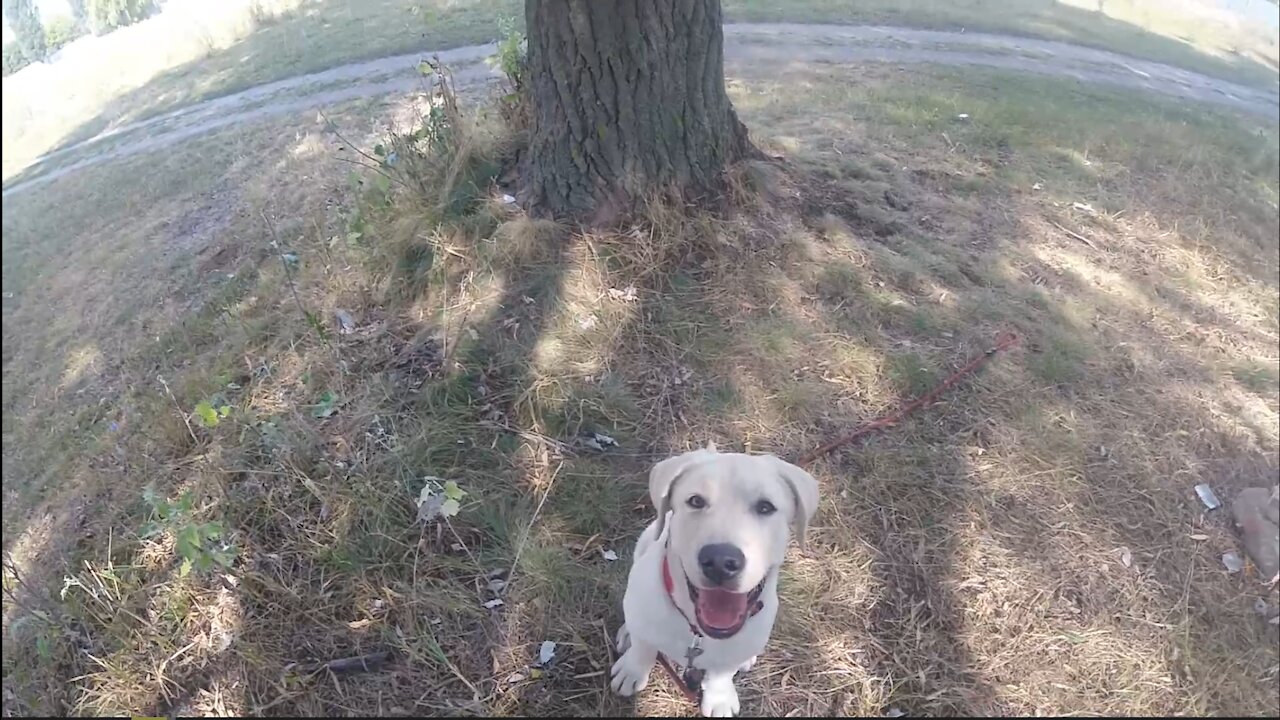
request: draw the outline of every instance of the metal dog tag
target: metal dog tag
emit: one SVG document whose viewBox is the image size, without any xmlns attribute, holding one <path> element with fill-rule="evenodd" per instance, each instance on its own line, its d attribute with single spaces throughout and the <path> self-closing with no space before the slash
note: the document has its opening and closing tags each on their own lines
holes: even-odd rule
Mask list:
<svg viewBox="0 0 1280 720">
<path fill-rule="evenodd" d="M 694 660 L 704 652 L 700 645 L 700 638 L 695 636 L 687 650 L 685 656 L 686 662 L 685 667 L 692 669 Z"/>
</svg>

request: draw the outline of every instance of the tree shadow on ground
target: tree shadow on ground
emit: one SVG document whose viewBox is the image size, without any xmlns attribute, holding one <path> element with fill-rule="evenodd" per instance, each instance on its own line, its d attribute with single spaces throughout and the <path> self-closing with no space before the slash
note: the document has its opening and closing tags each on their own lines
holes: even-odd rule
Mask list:
<svg viewBox="0 0 1280 720">
<path fill-rule="evenodd" d="M 304 449 L 283 460 L 265 453 L 216 482 L 247 555 L 234 596 L 245 620 L 228 653 L 208 657 L 238 668 L 245 711 L 311 714 L 369 712 L 614 712 L 633 709 L 607 693 L 607 672 L 629 546 L 649 517 L 642 478 L 653 461 L 714 439 L 729 447 L 794 455 L 895 406 L 899 396 L 918 393 L 1009 327 L 1022 333 L 1024 347 L 889 433 L 824 459 L 814 469 L 825 490 L 809 557 L 795 556 L 784 571 L 782 615 L 769 652 L 739 685 L 749 706 L 784 712 L 910 713 L 1259 711 L 1272 649 L 1249 604 L 1256 591 L 1216 569 L 1216 553 L 1233 542 L 1221 518 L 1201 518 L 1188 487 L 1211 479 L 1224 495 L 1275 473 L 1275 437 L 1236 419 L 1257 410 L 1235 386 L 1220 384 L 1210 341 L 1188 341 L 1183 299 L 1154 292 L 1122 295 L 1087 271 L 1110 266 L 1127 278 L 1163 239 L 1135 224 L 1112 234 L 1083 220 L 1072 233 L 1043 234 L 1043 219 L 1057 211 L 998 182 L 1023 150 L 1015 142 L 978 147 L 974 138 L 865 139 L 855 125 L 844 136 L 803 137 L 790 167 L 804 196 L 784 215 L 731 223 L 684 237 L 654 275 L 610 266 L 605 240 L 586 236 L 535 243 L 496 266 L 492 303 L 470 326 L 476 336 L 431 361 L 435 371 L 416 393 L 370 369 L 372 410 L 297 422 Z M 474 499 L 455 520 L 425 532 L 413 525 L 413 499 L 424 474 L 451 470 Z M 289 665 L 389 648 L 398 655 L 387 671 L 343 677 L 301 677 Z M 174 709 L 208 677 L 179 663 L 176 693 L 156 679 L 137 708 Z M 1228 265 L 1245 277 L 1265 262 L 1265 239 L 1220 246 Z M 624 448 L 595 456 L 571 444 L 584 429 L 616 432 Z M 398 356 L 427 343 L 434 324 L 419 318 L 396 329 Z M 637 703 L 644 711 L 688 709 L 658 680 Z M 545 638 L 561 643 L 563 658 L 540 679 L 528 666 Z M 141 617 L 167 587 L 148 575 L 125 608 Z M 513 566 L 502 607 L 484 609 L 489 571 Z M 191 640 L 175 631 L 168 646 L 131 650 L 156 665 Z M 1138 191 L 1130 215 L 1167 214 L 1177 208 Z M 334 454 L 324 436 L 353 436 L 355 449 Z M 635 301 L 605 298 L 639 275 Z M 135 566 L 139 547 L 117 548 L 118 566 Z M 182 457 L 150 471 L 182 475 Z M 605 545 L 622 550 L 615 564 L 597 556 Z M 329 351 L 314 339 L 303 350 L 315 359 Z M 1213 308 L 1221 299 L 1204 291 L 1199 301 Z M 1216 681 L 1225 666 L 1239 682 Z"/>
</svg>

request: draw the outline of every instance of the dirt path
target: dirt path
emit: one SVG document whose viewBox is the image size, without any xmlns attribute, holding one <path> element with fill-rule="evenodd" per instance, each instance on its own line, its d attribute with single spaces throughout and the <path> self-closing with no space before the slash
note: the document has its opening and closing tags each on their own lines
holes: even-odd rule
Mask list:
<svg viewBox="0 0 1280 720">
<path fill-rule="evenodd" d="M 792 24 L 730 24 L 725 26 L 727 73 L 732 76 L 738 68 L 765 63 L 932 63 L 949 66 L 979 66 L 1076 79 L 1082 82 L 1145 90 L 1193 101 L 1223 105 L 1268 118 L 1280 118 L 1280 93 L 1247 87 L 1166 65 L 1060 42 L 991 34 L 917 30 L 893 27 Z M 160 148 L 228 126 L 331 105 L 346 101 L 413 91 L 420 83 L 416 67 L 424 52 L 358 63 L 271 83 L 113 129 L 75 145 L 49 153 L 19 175 L 27 177 L 3 190 L 5 197 L 95 164 Z M 496 76 L 483 60 L 495 52 L 494 44 L 458 48 L 438 53 L 440 59 L 452 67 L 459 90 L 476 90 Z"/>
</svg>

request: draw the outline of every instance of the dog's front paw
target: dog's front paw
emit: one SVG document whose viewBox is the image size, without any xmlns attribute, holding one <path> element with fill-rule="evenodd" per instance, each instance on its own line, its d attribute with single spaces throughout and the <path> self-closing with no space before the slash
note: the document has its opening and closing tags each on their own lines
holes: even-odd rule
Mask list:
<svg viewBox="0 0 1280 720">
<path fill-rule="evenodd" d="M 700 709 L 703 717 L 732 717 L 737 715 L 740 709 L 740 704 L 737 692 L 731 682 L 730 682 L 704 686 Z"/>
<path fill-rule="evenodd" d="M 739 667 L 737 672 L 745 673 L 752 669 L 757 662 L 758 656 L 753 656 L 745 662 Z"/>
<path fill-rule="evenodd" d="M 647 661 L 632 647 L 617 660 L 611 670 L 611 686 L 613 691 L 623 696 L 630 696 L 642 690 L 647 686 L 653 663 L 653 658 Z"/>
</svg>

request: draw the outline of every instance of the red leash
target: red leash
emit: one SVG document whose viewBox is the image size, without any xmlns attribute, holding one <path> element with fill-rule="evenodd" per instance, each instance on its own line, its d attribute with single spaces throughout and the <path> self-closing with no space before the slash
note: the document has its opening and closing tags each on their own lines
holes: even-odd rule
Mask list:
<svg viewBox="0 0 1280 720">
<path fill-rule="evenodd" d="M 701 701 L 700 688 L 696 690 L 691 689 L 690 687 L 678 673 L 664 654 L 659 652 L 657 656 L 660 665 L 667 674 L 669 678 L 686 698 L 687 700 L 696 705 L 700 705 Z"/>
<path fill-rule="evenodd" d="M 980 355 L 973 358 L 928 392 L 893 412 L 880 418 L 862 425 L 854 430 L 802 455 L 795 463 L 799 466 L 805 466 L 836 449 L 851 443 L 876 431 L 893 426 L 909 414 L 922 407 L 931 404 L 961 379 L 977 371 L 996 355 L 1017 345 L 1019 339 L 1014 333 L 1006 331 L 997 335 L 994 345 Z M 700 686 L 696 689 L 681 676 L 665 655 L 660 652 L 658 658 L 660 665 L 683 695 L 693 704 L 701 704 Z M 673 582 L 664 555 L 663 562 L 663 580 L 669 597 L 673 591 Z"/>
<path fill-rule="evenodd" d="M 897 424 L 902 418 L 921 407 L 933 403 L 943 393 L 952 387 L 956 382 L 979 369 L 998 353 L 1014 346 L 1019 342 L 1017 336 L 1011 332 L 1003 332 L 997 336 L 995 344 L 982 354 L 973 358 L 928 392 L 892 413 L 865 424 L 847 434 L 833 440 L 800 457 L 795 463 L 799 466 L 805 466 L 834 450 L 878 430 Z"/>
</svg>

